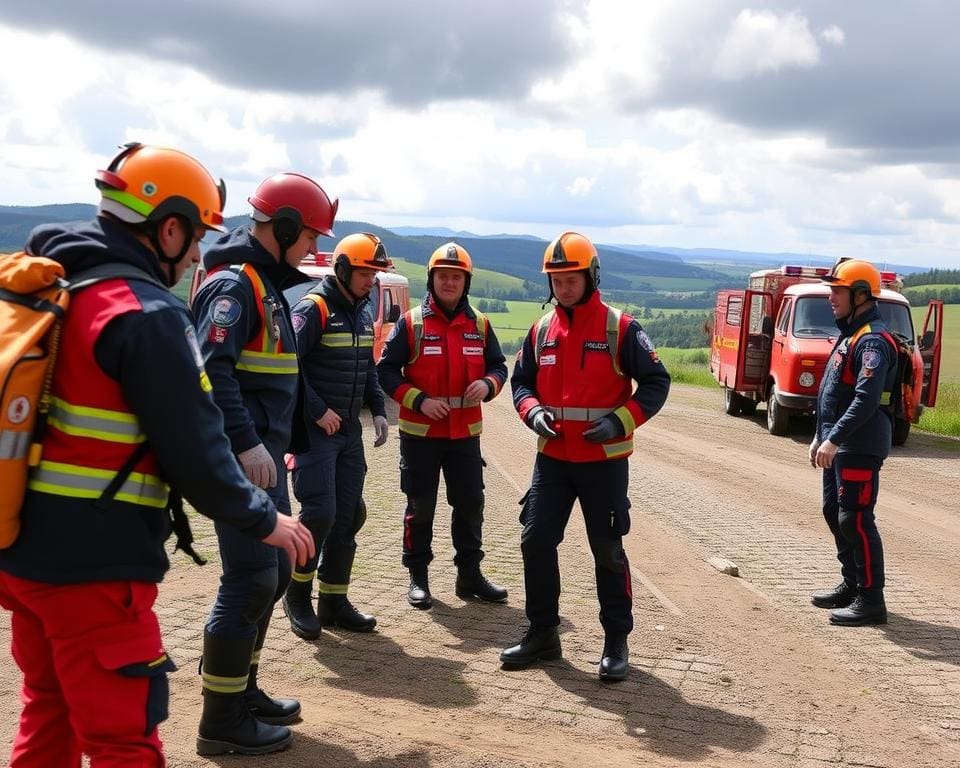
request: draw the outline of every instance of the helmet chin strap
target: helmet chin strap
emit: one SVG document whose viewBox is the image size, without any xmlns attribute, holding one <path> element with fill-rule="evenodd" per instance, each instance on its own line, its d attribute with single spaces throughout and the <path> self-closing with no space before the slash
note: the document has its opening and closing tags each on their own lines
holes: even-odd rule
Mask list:
<svg viewBox="0 0 960 768">
<path fill-rule="evenodd" d="M 177 215 L 177 219 L 187 234 L 177 255 L 173 258 L 167 257 L 159 240 L 159 222 L 152 225 L 148 231 L 148 237 L 154 249 L 163 269 L 168 288 L 174 287 L 177 281 L 176 266 L 186 255 L 193 243 L 188 221 L 184 218 Z"/>
</svg>

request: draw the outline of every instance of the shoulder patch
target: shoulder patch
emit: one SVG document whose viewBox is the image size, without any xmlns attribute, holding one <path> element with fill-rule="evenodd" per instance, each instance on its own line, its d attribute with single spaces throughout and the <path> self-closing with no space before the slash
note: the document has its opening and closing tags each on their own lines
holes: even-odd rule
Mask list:
<svg viewBox="0 0 960 768">
<path fill-rule="evenodd" d="M 305 315 L 296 311 L 291 317 L 292 326 L 295 333 L 299 333 L 306 325 L 307 319 Z"/>
<path fill-rule="evenodd" d="M 229 296 L 220 296 L 213 304 L 210 311 L 210 318 L 212 323 L 222 328 L 226 328 L 235 324 L 239 319 L 241 315 L 241 306 L 237 300 Z"/>
<path fill-rule="evenodd" d="M 863 354 L 862 359 L 863 367 L 870 370 L 877 368 L 882 362 L 880 353 L 876 350 L 872 349 L 866 349 Z"/>
</svg>

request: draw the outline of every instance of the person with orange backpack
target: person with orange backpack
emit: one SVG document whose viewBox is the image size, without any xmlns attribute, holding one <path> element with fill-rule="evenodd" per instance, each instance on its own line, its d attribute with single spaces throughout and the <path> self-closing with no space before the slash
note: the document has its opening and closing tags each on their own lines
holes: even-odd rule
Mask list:
<svg viewBox="0 0 960 768">
<path fill-rule="evenodd" d="M 451 527 L 457 571 L 455 593 L 462 598 L 504 603 L 509 595 L 506 589 L 488 580 L 481 571 L 483 508 L 483 461 L 480 448 L 482 425 L 481 402 L 490 401 L 501 392 L 507 373 L 504 356 L 490 321 L 467 300 L 474 266 L 467 250 L 454 242 L 442 245 L 432 253 L 427 266 L 427 294 L 421 304 L 400 317 L 386 344 L 378 367 L 385 392 L 400 404 L 399 425 L 401 487 L 407 499 L 403 525 L 402 561 L 411 574 L 407 597 L 412 606 L 425 610 L 433 606 L 427 571 L 433 556 L 431 545 L 440 474 L 444 475 L 452 517 Z"/>
<path fill-rule="evenodd" d="M 293 633 L 309 641 L 318 637 L 323 626 L 335 626 L 349 631 L 366 632 L 374 630 L 377 618 L 356 609 L 347 596 L 356 547 L 356 536 L 367 519 L 362 494 L 366 468 L 359 411 L 366 405 L 372 413 L 375 432 L 375 448 L 387 442 L 387 414 L 373 359 L 374 319 L 367 302 L 377 273 L 393 267 L 380 238 L 370 233 L 356 233 L 339 240 L 332 255 L 334 274 L 325 277 L 299 300 L 292 312 L 306 384 L 306 404 L 310 450 L 295 457 L 293 489 L 302 506 L 301 519 L 313 534 L 318 558 L 295 568 L 283 602 Z M 318 585 L 317 610 L 312 610 L 311 595 L 314 576 Z"/>
<path fill-rule="evenodd" d="M 85 754 L 93 765 L 165 765 L 157 725 L 168 717 L 168 673 L 175 668 L 164 647 L 153 606 L 158 585 L 170 565 L 163 545 L 169 534 L 168 497 L 172 485 L 201 512 L 265 547 L 282 549 L 291 559 L 302 560 L 312 555 L 312 542 L 301 524 L 279 514 L 267 495 L 248 481 L 230 451 L 188 310 L 169 290 L 199 257 L 199 241 L 208 230 L 221 230 L 224 189 L 195 158 L 172 149 L 129 143 L 95 179 L 102 196 L 98 216 L 92 222 L 41 226 L 31 233 L 26 249 L 30 257 L 61 269 L 68 282 L 96 272 L 98 278 L 75 288 L 60 329 L 58 353 L 50 384 L 50 408 L 20 512 L 20 531 L 11 545 L 0 551 L 0 605 L 11 612 L 12 652 L 23 674 L 22 710 L 9 764 L 15 768 L 79 766 Z"/>
<path fill-rule="evenodd" d="M 311 279 L 297 269 L 308 253 L 315 251 L 318 236 L 331 236 L 337 205 L 315 181 L 297 173 L 279 173 L 263 181 L 250 198 L 252 227 L 240 226 L 211 245 L 203 258 L 207 274 L 192 300 L 205 363 L 233 451 L 251 482 L 264 489 L 284 516 L 291 514 L 284 454 L 307 449 L 303 401 L 304 387 L 297 356 L 297 343 L 283 290 Z M 203 709 L 196 749 L 202 755 L 229 753 L 262 754 L 282 749 L 291 741 L 288 725 L 299 719 L 301 707 L 295 699 L 270 697 L 258 685 L 260 657 L 274 606 L 286 589 L 293 563 L 271 549 L 238 535 L 231 527 L 216 526 L 223 572 L 218 593 L 205 628 L 202 666 Z"/>
<path fill-rule="evenodd" d="M 596 249 L 590 240 L 577 232 L 564 232 L 546 247 L 542 263 L 556 307 L 531 327 L 518 354 L 511 382 L 514 405 L 524 423 L 538 435 L 538 449 L 531 485 L 523 499 L 521 544 L 529 628 L 519 643 L 502 651 L 499 659 L 506 668 L 525 667 L 539 660 L 560 658 L 559 615 L 560 577 L 557 552 L 575 500 L 579 500 L 594 561 L 601 622 L 605 636 L 598 673 L 601 681 L 621 681 L 628 673 L 628 636 L 633 627 L 631 571 L 621 542 L 630 529 L 629 471 L 628 458 L 633 451 L 633 432 L 663 408 L 671 380 L 648 336 L 633 317 L 604 303 L 598 290 L 600 265 Z"/>
</svg>

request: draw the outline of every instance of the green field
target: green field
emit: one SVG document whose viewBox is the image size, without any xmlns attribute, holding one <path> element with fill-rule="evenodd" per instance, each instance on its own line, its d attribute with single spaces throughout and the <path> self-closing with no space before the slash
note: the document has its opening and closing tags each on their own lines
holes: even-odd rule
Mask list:
<svg viewBox="0 0 960 768">
<path fill-rule="evenodd" d="M 941 354 L 941 374 L 940 379 L 942 383 L 960 383 L 960 304 L 950 304 L 944 306 L 943 348 Z M 913 319 L 917 335 L 922 334 L 922 326 L 927 310 L 926 306 L 912 308 Z"/>
<path fill-rule="evenodd" d="M 541 309 L 541 304 L 537 302 L 511 300 L 506 302 L 510 312 L 502 313 L 485 313 L 496 331 L 498 339 L 502 342 L 515 342 L 521 340 L 536 320 L 537 320 L 551 308 Z"/>
</svg>

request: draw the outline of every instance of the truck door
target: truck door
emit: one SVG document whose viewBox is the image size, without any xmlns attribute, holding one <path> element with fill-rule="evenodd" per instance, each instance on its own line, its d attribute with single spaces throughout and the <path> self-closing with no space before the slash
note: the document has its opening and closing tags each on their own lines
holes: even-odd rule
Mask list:
<svg viewBox="0 0 960 768">
<path fill-rule="evenodd" d="M 711 369 L 718 383 L 733 390 L 736 380 L 737 364 L 737 355 L 740 344 L 741 326 L 745 296 L 746 291 L 725 290 L 718 292 L 715 308 L 714 329 L 711 347 Z"/>
<path fill-rule="evenodd" d="M 936 402 L 939 380 L 942 344 L 943 301 L 934 299 L 929 302 L 928 309 L 920 338 L 920 348 L 923 361 L 923 383 L 921 401 L 926 407 L 934 407 Z"/>
<path fill-rule="evenodd" d="M 737 359 L 737 373 L 735 389 L 739 392 L 762 392 L 766 385 L 770 364 L 771 347 L 773 334 L 772 295 L 767 292 L 744 291 L 743 311 Z"/>
</svg>

